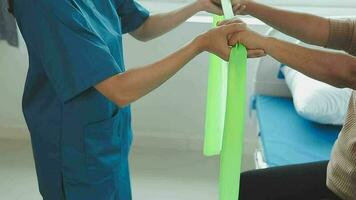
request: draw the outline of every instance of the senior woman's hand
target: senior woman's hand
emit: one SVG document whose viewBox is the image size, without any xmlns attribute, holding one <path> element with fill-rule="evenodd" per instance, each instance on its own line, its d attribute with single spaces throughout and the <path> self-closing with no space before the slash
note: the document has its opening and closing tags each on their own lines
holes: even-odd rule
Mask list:
<svg viewBox="0 0 356 200">
<path fill-rule="evenodd" d="M 248 57 L 251 58 L 255 58 L 265 56 L 266 54 L 264 50 L 264 45 L 265 37 L 257 33 L 250 30 L 244 22 L 243 22 L 238 18 L 232 18 L 234 19 L 225 20 L 218 23 L 218 26 L 223 26 L 227 25 L 236 24 L 236 27 L 240 27 L 239 29 L 232 34 L 228 36 L 228 43 L 230 46 L 234 46 L 238 43 L 245 45 L 248 51 Z"/>
<path fill-rule="evenodd" d="M 237 15 L 246 15 L 247 13 L 245 12 L 248 2 L 250 2 L 253 0 L 232 0 L 234 13 Z"/>
<path fill-rule="evenodd" d="M 246 46 L 246 48 L 250 51 L 257 51 L 261 53 L 259 54 L 254 54 L 254 58 L 255 57 L 265 56 L 266 40 L 267 38 L 255 32 L 250 30 L 246 30 L 246 31 L 239 32 L 232 35 L 229 40 L 229 45 L 234 45 L 238 43 L 240 43 Z"/>
</svg>

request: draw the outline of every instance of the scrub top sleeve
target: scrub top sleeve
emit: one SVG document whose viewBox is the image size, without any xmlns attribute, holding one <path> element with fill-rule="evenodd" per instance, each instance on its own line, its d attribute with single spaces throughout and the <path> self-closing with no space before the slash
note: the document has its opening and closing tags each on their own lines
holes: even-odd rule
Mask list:
<svg viewBox="0 0 356 200">
<path fill-rule="evenodd" d="M 109 48 L 105 43 L 91 28 L 87 21 L 79 11 L 70 5 L 59 3 L 55 9 L 43 9 L 45 16 L 39 23 L 41 31 L 39 31 L 39 38 L 43 41 L 38 41 L 38 53 L 45 71 L 49 80 L 56 91 L 59 98 L 64 102 L 68 101 L 88 89 L 108 78 L 122 72 L 120 68 L 110 52 Z"/>
<path fill-rule="evenodd" d="M 146 9 L 141 5 L 133 0 L 125 0 L 118 6 L 117 10 L 118 14 L 119 15 L 121 19 L 122 33 L 128 33 L 133 31 L 140 27 L 146 20 L 149 16 L 149 11 Z"/>
</svg>

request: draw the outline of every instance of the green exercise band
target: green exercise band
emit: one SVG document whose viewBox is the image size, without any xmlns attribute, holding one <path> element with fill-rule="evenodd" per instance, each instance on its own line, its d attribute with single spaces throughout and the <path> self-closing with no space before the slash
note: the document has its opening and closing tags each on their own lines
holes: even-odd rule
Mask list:
<svg viewBox="0 0 356 200">
<path fill-rule="evenodd" d="M 221 151 L 222 147 L 223 134 L 224 130 L 225 117 L 227 89 L 227 63 L 219 58 L 219 57 L 211 53 L 210 60 L 208 86 L 206 117 L 205 126 L 204 152 L 204 155 L 207 156 L 219 155 Z M 223 17 L 218 16 L 214 16 L 213 27 L 215 27 L 217 22 L 223 20 Z"/>
<path fill-rule="evenodd" d="M 214 55 L 211 56 L 209 74 L 207 105 L 205 130 L 204 149 L 204 156 L 220 155 L 220 169 L 219 192 L 220 200 L 234 200 L 238 199 L 239 193 L 241 167 L 243 151 L 246 99 L 246 77 L 247 49 L 242 45 L 238 45 L 233 47 L 230 54 L 229 64 Z M 222 0 L 222 5 L 224 12 L 225 20 L 234 17 L 230 0 Z M 214 24 L 223 18 L 214 15 Z"/>
<path fill-rule="evenodd" d="M 247 53 L 246 49 L 243 45 L 239 45 L 233 48 L 231 52 L 228 69 L 228 81 L 227 94 L 226 113 L 222 149 L 220 157 L 220 200 L 237 200 L 239 193 L 241 168 L 243 151 L 244 134 L 246 99 L 246 71 Z"/>
</svg>

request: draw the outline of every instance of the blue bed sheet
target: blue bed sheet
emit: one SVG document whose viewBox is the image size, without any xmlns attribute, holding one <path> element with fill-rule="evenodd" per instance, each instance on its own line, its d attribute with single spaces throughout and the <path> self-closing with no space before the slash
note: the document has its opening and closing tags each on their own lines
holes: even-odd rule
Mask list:
<svg viewBox="0 0 356 200">
<path fill-rule="evenodd" d="M 327 160 L 329 159 L 332 147 L 341 129 L 341 126 L 321 125 L 302 118 L 296 112 L 291 98 L 264 96 L 256 96 L 255 101 L 255 110 L 256 108 L 260 129 L 260 136 L 263 147 L 266 162 L 270 166 L 279 166 L 293 164 L 304 163 Z"/>
</svg>

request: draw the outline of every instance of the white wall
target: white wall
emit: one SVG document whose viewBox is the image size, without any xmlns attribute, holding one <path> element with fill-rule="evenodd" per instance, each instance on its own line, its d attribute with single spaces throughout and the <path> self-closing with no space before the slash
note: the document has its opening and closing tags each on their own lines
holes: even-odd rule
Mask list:
<svg viewBox="0 0 356 200">
<path fill-rule="evenodd" d="M 201 143 L 203 136 L 206 91 L 207 87 L 208 59 L 208 54 L 204 53 L 192 61 L 180 72 L 163 86 L 139 101 L 133 104 L 134 129 L 136 130 L 136 138 L 139 144 L 168 146 L 177 145 L 183 148 L 201 148 Z M 4 42 L 0 42 L 0 127 L 10 127 L 21 128 L 25 127 L 21 111 L 21 98 L 28 62 L 25 45 L 22 40 L 18 49 L 9 46 Z M 209 29 L 210 27 L 209 18 L 203 13 L 201 18 L 195 18 L 191 20 L 167 35 L 147 43 L 141 43 L 134 40 L 130 37 L 125 37 L 125 47 L 126 65 L 130 68 L 134 66 L 140 66 L 154 61 L 167 55 L 196 36 L 196 35 Z M 288 9 L 297 9 L 322 15 L 347 15 L 356 14 L 355 9 L 336 9 L 332 10 L 323 8 L 288 7 Z M 145 2 L 149 8 L 158 11 L 168 8 L 173 8 L 176 4 L 165 7 L 169 4 L 162 4 L 156 5 L 151 2 Z M 249 60 L 248 76 L 248 80 L 252 80 L 255 68 L 256 60 Z M 252 134 L 254 126 L 248 120 L 247 125 L 248 133 L 246 139 L 252 142 L 255 138 Z M 255 30 L 263 34 L 269 27 L 258 24 L 250 26 Z M 1 131 L 0 136 L 14 134 L 10 131 Z M 248 82 L 248 91 L 252 94 L 252 81 Z M 162 138 L 169 142 L 162 143 Z M 247 21 L 252 21 L 248 17 Z"/>
<path fill-rule="evenodd" d="M 28 67 L 28 61 L 27 50 L 25 44 L 20 36 L 20 44 L 19 48 L 12 47 L 8 45 L 6 41 L 0 41 L 0 107 L 0 127 L 24 127 L 24 120 L 22 115 L 21 104 L 22 92 L 24 85 Z M 4 133 L 0 133 L 0 135 Z"/>
<path fill-rule="evenodd" d="M 256 0 L 256 1 L 271 5 L 284 6 L 319 6 L 342 7 L 347 6 L 347 7 L 351 6 L 355 6 L 355 4 L 354 0 L 337 0 L 339 1 L 331 0 L 312 0 L 314 1 L 306 0 Z M 137 1 L 144 2 L 149 2 L 160 3 L 164 2 L 175 3 L 179 3 L 181 4 L 191 2 L 195 0 L 139 0 Z"/>
<path fill-rule="evenodd" d="M 173 78 L 164 85 L 144 98 L 133 104 L 133 125 L 136 133 L 137 145 L 148 146 L 153 146 L 200 149 L 204 131 L 204 125 L 205 103 L 207 87 L 208 67 L 209 54 L 205 53 L 199 56 L 191 62 L 180 72 Z M 21 110 L 21 98 L 27 70 L 28 60 L 25 45 L 21 37 L 20 47 L 18 49 L 8 46 L 6 42 L 0 42 L 0 91 L 1 95 L 0 114 L 0 136 L 7 137 L 29 137 L 18 130 L 25 130 L 25 125 Z M 134 66 L 141 66 L 155 61 L 166 56 L 199 34 L 207 30 L 211 27 L 210 18 L 204 22 L 196 22 L 199 20 L 193 20 L 184 24 L 167 35 L 147 43 L 143 43 L 136 41 L 129 36 L 125 36 L 124 40 L 126 63 L 126 67 L 131 68 Z M 267 26 L 256 26 L 261 33 L 267 30 Z M 252 76 L 254 67 L 250 67 L 249 71 L 250 81 Z M 254 66 L 255 61 L 249 60 L 249 66 Z M 251 93 L 252 84 L 248 82 Z"/>
<path fill-rule="evenodd" d="M 278 7 L 285 9 L 293 10 L 303 12 L 307 12 L 319 15 L 326 16 L 337 16 L 342 15 L 344 16 L 355 15 L 356 4 L 356 0 L 336 0 L 338 1 L 332 0 L 257 0 L 257 1 L 270 5 Z M 153 12 L 157 12 L 175 9 L 176 8 L 182 6 L 188 2 L 192 2 L 194 0 L 137 0 L 141 3 L 151 11 Z M 206 13 L 200 13 L 200 15 L 209 15 Z"/>
<path fill-rule="evenodd" d="M 332 0 L 256 0 L 263 3 L 271 4 L 269 5 L 286 6 L 309 6 L 328 7 L 348 7 L 352 6 L 355 7 L 355 5 L 356 5 L 354 0 L 336 0 L 338 1 Z"/>
</svg>

